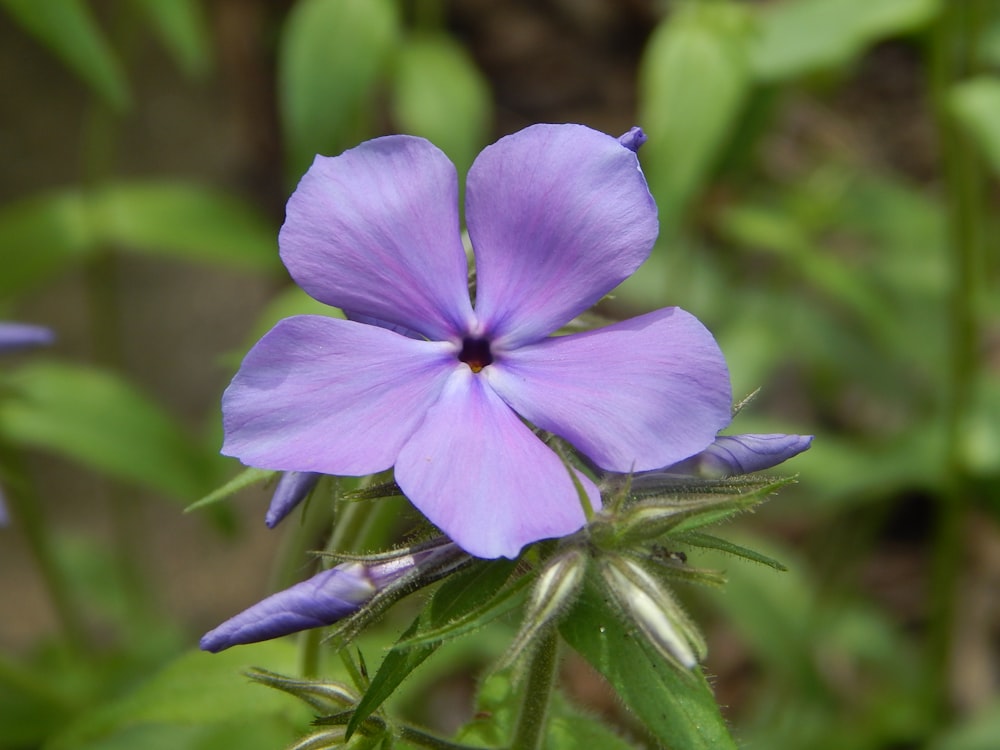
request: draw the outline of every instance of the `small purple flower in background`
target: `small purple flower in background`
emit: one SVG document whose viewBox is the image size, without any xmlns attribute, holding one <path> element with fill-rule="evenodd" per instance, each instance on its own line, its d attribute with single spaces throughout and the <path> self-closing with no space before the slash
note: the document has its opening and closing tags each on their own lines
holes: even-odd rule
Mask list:
<svg viewBox="0 0 1000 750">
<path fill-rule="evenodd" d="M 467 260 L 460 235 L 457 172 L 445 155 L 426 140 L 405 136 L 379 137 L 333 158 L 318 156 L 291 197 L 279 239 L 281 257 L 295 281 L 316 300 L 343 309 L 349 320 L 304 315 L 280 321 L 248 354 L 223 399 L 225 453 L 264 469 L 344 475 L 370 475 L 394 466 L 396 481 L 412 503 L 468 553 L 481 557 L 515 557 L 526 543 L 574 533 L 586 520 L 570 470 L 524 421 L 565 439 L 602 469 L 622 473 L 651 470 L 675 463 L 703 450 L 730 421 L 731 395 L 726 363 L 713 337 L 691 314 L 669 307 L 594 331 L 564 336 L 550 335 L 595 304 L 647 258 L 658 232 L 656 209 L 634 151 L 642 143 L 641 131 L 632 131 L 620 140 L 579 125 L 536 125 L 504 138 L 482 151 L 468 174 L 465 214 L 475 259 L 477 289 L 474 307 L 467 287 Z M 599 492 L 587 476 L 576 475 L 595 508 L 600 506 Z"/>
<path fill-rule="evenodd" d="M 206 651 L 218 652 L 232 646 L 268 640 L 300 631 L 332 624 L 356 612 L 377 594 L 399 583 L 419 585 L 435 580 L 437 576 L 462 564 L 469 558 L 450 542 L 440 540 L 413 550 L 403 550 L 397 555 L 377 557 L 365 562 L 353 561 L 340 564 L 263 600 L 223 623 L 202 637 L 199 648 Z"/>
<path fill-rule="evenodd" d="M 49 329 L 42 326 L 28 324 L 8 322 L 0 322 L 0 354 L 27 348 L 49 345 L 55 340 L 53 332 Z"/>
<path fill-rule="evenodd" d="M 54 334 L 50 329 L 37 325 L 0 321 L 0 354 L 6 353 L 28 348 L 49 345 L 55 340 Z M 0 487 L 0 528 L 8 525 L 9 519 L 2 487 Z"/>
</svg>

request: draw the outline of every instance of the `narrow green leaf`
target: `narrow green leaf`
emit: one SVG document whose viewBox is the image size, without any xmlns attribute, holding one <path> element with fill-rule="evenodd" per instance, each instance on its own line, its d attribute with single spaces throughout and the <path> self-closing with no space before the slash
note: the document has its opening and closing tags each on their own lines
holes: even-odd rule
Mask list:
<svg viewBox="0 0 1000 750">
<path fill-rule="evenodd" d="M 1000 80 L 992 76 L 981 76 L 963 82 L 953 87 L 948 96 L 948 105 L 953 115 L 981 150 L 990 166 L 996 175 L 1000 176 Z"/>
<path fill-rule="evenodd" d="M 450 622 L 461 618 L 487 604 L 501 588 L 516 566 L 516 562 L 507 560 L 478 561 L 467 569 L 449 578 L 435 593 L 424 609 L 398 640 L 402 642 L 419 637 L 426 631 L 437 629 Z M 405 649 L 394 649 L 387 654 L 346 728 L 348 737 L 391 695 L 402 681 L 437 649 L 440 643 Z"/>
<path fill-rule="evenodd" d="M 279 106 L 289 153 L 292 176 L 296 178 L 304 172 L 316 154 L 335 155 L 361 137 L 361 125 L 365 107 L 373 93 L 375 83 L 387 63 L 398 34 L 397 5 L 389 0 L 303 0 L 295 4 L 287 20 L 281 36 L 278 59 Z"/>
<path fill-rule="evenodd" d="M 494 619 L 522 605 L 528 594 L 528 586 L 535 578 L 531 575 L 523 575 L 499 591 L 496 596 L 480 609 L 473 610 L 448 622 L 437 628 L 430 628 L 411 638 L 399 640 L 393 647 L 394 650 L 404 650 L 443 642 L 477 630 Z"/>
<path fill-rule="evenodd" d="M 110 373 L 77 365 L 36 361 L 3 375 L 0 385 L 10 391 L 9 397 L 0 400 L 0 432 L 5 439 L 24 446 L 52 451 L 96 470 L 177 498 L 187 499 L 204 494 L 210 470 L 208 460 L 191 438 L 155 403 L 128 383 Z"/>
<path fill-rule="evenodd" d="M 745 46 L 748 32 L 747 11 L 734 2 L 683 4 L 653 32 L 642 59 L 640 73 L 640 121 L 649 138 L 641 152 L 641 161 L 660 210 L 661 232 L 671 232 L 688 204 L 703 184 L 737 122 L 749 89 L 749 80 Z"/>
<path fill-rule="evenodd" d="M 560 631 L 567 642 L 607 679 L 625 704 L 660 742 L 679 750 L 735 750 L 736 745 L 727 728 L 708 684 L 700 671 L 687 672 L 670 665 L 639 639 L 633 627 L 622 621 L 600 590 L 600 583 L 594 580 L 593 566 L 582 595 L 574 607 L 561 622 Z"/>
<path fill-rule="evenodd" d="M 277 472 L 249 467 L 215 490 L 187 506 L 183 511 L 187 513 L 198 510 L 221 501 L 249 486 L 264 481 L 277 474 Z"/>
<path fill-rule="evenodd" d="M 750 57 L 755 75 L 759 81 L 774 82 L 823 69 L 832 69 L 847 63 L 878 39 L 915 29 L 931 20 L 940 9 L 940 0 L 785 0 L 759 8 Z"/>
<path fill-rule="evenodd" d="M 201 76 L 208 72 L 210 61 L 210 44 L 207 24 L 201 3 L 197 0 L 171 0 L 167 2 L 160 0 L 132 0 L 132 4 L 150 20 L 154 30 L 173 57 L 180 68 L 189 76 Z"/>
<path fill-rule="evenodd" d="M 47 193 L 23 199 L 0 208 L 0 245 L 4 253 L 4 268 L 0 278 L 0 298 L 23 292 L 93 254 L 99 245 L 91 222 L 89 204 L 77 189 Z"/>
<path fill-rule="evenodd" d="M 408 37 L 398 49 L 393 80 L 393 113 L 400 131 L 425 137 L 439 147 L 455 162 L 460 174 L 466 172 L 478 152 L 485 143 L 491 120 L 491 97 L 487 83 L 464 48 L 446 35 Z"/>
<path fill-rule="evenodd" d="M 61 0 L 57 2 L 39 2 L 35 0 L 0 0 L 7 11 L 25 30 L 45 45 L 111 106 L 118 111 L 126 109 L 129 103 L 129 94 L 126 80 L 119 62 L 86 4 L 81 0 Z"/>
<path fill-rule="evenodd" d="M 122 182 L 91 191 L 71 189 L 30 197 L 0 208 L 0 247 L 4 247 L 4 268 L 0 278 L 0 298 L 23 292 L 68 268 L 114 247 L 123 251 L 159 255 L 252 270 L 271 271 L 280 266 L 276 243 L 277 229 L 245 203 L 216 190 L 193 184 L 153 182 Z"/>
<path fill-rule="evenodd" d="M 750 549 L 721 538 L 703 533 L 690 531 L 672 535 L 672 540 L 693 546 L 704 548 L 713 549 L 765 565 L 779 571 L 787 571 L 787 567 L 779 561 Z"/>
<path fill-rule="evenodd" d="M 92 209 L 92 218 L 98 238 L 127 251 L 171 256 L 196 261 L 223 264 L 233 267 L 269 271 L 278 268 L 277 229 L 244 203 L 224 193 L 196 184 L 157 182 L 112 184 L 94 194 Z"/>
</svg>

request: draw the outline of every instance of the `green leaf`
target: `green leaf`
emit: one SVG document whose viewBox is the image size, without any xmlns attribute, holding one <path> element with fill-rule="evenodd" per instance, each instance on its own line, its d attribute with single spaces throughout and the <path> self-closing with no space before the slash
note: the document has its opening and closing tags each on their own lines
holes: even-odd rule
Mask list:
<svg viewBox="0 0 1000 750">
<path fill-rule="evenodd" d="M 642 59 L 640 73 L 640 121 L 649 138 L 641 151 L 641 161 L 660 210 L 661 231 L 669 233 L 704 182 L 737 122 L 749 89 L 746 43 L 748 17 L 745 9 L 734 3 L 684 4 L 653 32 Z"/>
<path fill-rule="evenodd" d="M 13 392 L 0 401 L 0 433 L 5 439 L 24 446 L 52 451 L 94 469 L 177 498 L 189 499 L 204 494 L 210 469 L 207 456 L 199 451 L 196 443 L 156 404 L 129 384 L 110 373 L 77 365 L 36 361 L 3 375 L 0 386 Z"/>
<path fill-rule="evenodd" d="M 277 472 L 257 468 L 249 467 L 215 490 L 187 506 L 184 511 L 186 513 L 198 510 L 226 499 L 243 489 L 254 484 L 265 481 L 274 476 Z"/>
<path fill-rule="evenodd" d="M 278 84 L 280 113 L 290 160 L 291 174 L 296 177 L 304 172 L 316 154 L 336 154 L 361 137 L 364 112 L 379 77 L 397 40 L 398 24 L 396 5 L 389 0 L 303 0 L 294 5 L 282 32 L 278 57 Z"/>
<path fill-rule="evenodd" d="M 246 204 L 221 192 L 193 184 L 156 182 L 123 182 L 88 191 L 72 189 L 31 197 L 0 208 L 0 247 L 4 248 L 4 272 L 0 277 L 0 297 L 22 292 L 75 264 L 115 247 L 124 251 L 159 255 L 253 270 L 270 271 L 280 267 L 276 243 L 277 230 Z"/>
<path fill-rule="evenodd" d="M 1000 176 L 1000 80 L 991 76 L 981 76 L 963 82 L 954 86 L 948 96 L 948 105 L 951 113 L 980 149 L 995 174 Z"/>
<path fill-rule="evenodd" d="M 625 704 L 659 740 L 678 750 L 735 750 L 736 745 L 727 728 L 708 684 L 700 671 L 685 672 L 667 663 L 637 637 L 633 627 L 622 621 L 601 591 L 592 566 L 582 595 L 574 607 L 561 622 L 560 631 L 567 642 L 607 679 Z"/>
<path fill-rule="evenodd" d="M 119 111 L 125 110 L 129 103 L 129 94 L 126 80 L 119 62 L 96 22 L 87 5 L 81 0 L 61 0 L 57 2 L 39 2 L 35 0 L 0 0 L 7 11 L 25 30 L 45 45 L 112 107 Z"/>
<path fill-rule="evenodd" d="M 785 0 L 760 7 L 757 18 L 756 32 L 753 36 L 750 57 L 755 76 L 759 81 L 774 82 L 823 69 L 832 69 L 847 63 L 879 39 L 913 30 L 929 22 L 941 8 L 939 0 L 801 0 Z"/>
<path fill-rule="evenodd" d="M 269 271 L 279 267 L 277 248 L 277 230 L 244 203 L 216 190 L 193 184 L 159 182 L 111 184 L 95 193 L 91 210 L 97 233 L 102 240 L 128 251 L 176 257 L 187 260 L 223 264 L 233 267 Z"/>
<path fill-rule="evenodd" d="M 285 742 L 292 738 L 291 728 L 308 720 L 306 710 L 288 697 L 250 682 L 242 673 L 248 664 L 261 664 L 270 669 L 288 671 L 294 670 L 295 650 L 289 644 L 278 641 L 244 647 L 219 654 L 196 652 L 183 655 L 150 679 L 116 700 L 87 712 L 47 744 L 46 750 L 75 750 L 79 748 L 160 747 L 138 741 L 198 726 L 217 735 L 229 733 L 237 725 L 266 728 L 277 720 L 284 725 Z M 198 731 L 199 744 L 174 746 L 212 747 Z M 214 747 L 238 747 L 227 742 Z M 226 730 L 217 733 L 210 730 L 214 726 Z M 139 743 L 129 745 L 126 740 Z"/>
<path fill-rule="evenodd" d="M 437 629 L 487 604 L 502 587 L 516 565 L 515 561 L 503 560 L 477 561 L 469 568 L 451 577 L 436 591 L 428 604 L 399 639 L 401 643 L 419 637 L 425 632 Z M 348 736 L 390 696 L 404 679 L 436 650 L 441 643 L 431 644 L 402 650 L 394 649 L 387 654 L 358 705 L 347 727 Z"/>
<path fill-rule="evenodd" d="M 485 143 L 491 120 L 491 97 L 488 85 L 464 48 L 445 35 L 408 37 L 398 50 L 393 79 L 393 113 L 400 131 L 425 137 L 444 151 L 456 164 L 461 175 L 467 171 L 477 153 Z"/>
<path fill-rule="evenodd" d="M 201 3 L 197 0 L 171 0 L 167 2 L 160 0 L 132 0 L 133 5 L 149 19 L 155 31 L 174 58 L 179 67 L 189 76 L 201 76 L 208 72 L 210 61 L 210 46 L 208 29 Z"/>
<path fill-rule="evenodd" d="M 672 535 L 672 539 L 683 544 L 716 550 L 768 566 L 778 571 L 786 571 L 787 567 L 779 561 L 743 546 L 715 536 L 698 532 L 685 532 Z"/>
</svg>

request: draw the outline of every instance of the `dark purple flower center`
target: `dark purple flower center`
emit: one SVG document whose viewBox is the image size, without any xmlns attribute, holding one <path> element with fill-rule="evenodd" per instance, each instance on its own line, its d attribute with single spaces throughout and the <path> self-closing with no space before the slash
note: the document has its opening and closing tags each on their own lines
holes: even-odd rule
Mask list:
<svg viewBox="0 0 1000 750">
<path fill-rule="evenodd" d="M 485 367 L 493 362 L 489 341 L 487 339 L 466 337 L 463 341 L 461 352 L 459 354 L 459 359 L 470 367 L 472 371 L 478 373 Z"/>
</svg>

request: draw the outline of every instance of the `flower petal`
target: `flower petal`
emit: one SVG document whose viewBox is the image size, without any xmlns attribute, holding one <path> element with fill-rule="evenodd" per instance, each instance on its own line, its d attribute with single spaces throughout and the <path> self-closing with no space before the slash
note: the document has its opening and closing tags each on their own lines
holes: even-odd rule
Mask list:
<svg viewBox="0 0 1000 750">
<path fill-rule="evenodd" d="M 309 579 L 270 596 L 223 623 L 202 637 L 199 648 L 206 651 L 218 652 L 232 646 L 267 640 L 303 630 L 331 624 L 353 613 L 376 594 L 378 590 L 363 564 L 356 562 L 342 564 L 318 574 Z"/>
<path fill-rule="evenodd" d="M 453 373 L 440 397 L 412 438 L 402 450 L 395 468 L 396 481 L 413 504 L 469 554 L 484 558 L 515 557 L 523 546 L 537 540 L 571 534 L 583 526 L 586 520 L 570 473 L 556 454 L 541 442 L 479 376 L 464 366 Z M 593 483 L 578 473 L 595 509 L 600 507 L 599 493 Z"/>
<path fill-rule="evenodd" d="M 632 273 L 647 258 L 658 232 L 656 209 L 634 153 L 615 138 L 580 125 L 536 125 L 504 138 L 484 150 L 473 164 L 468 179 L 466 218 L 476 260 L 477 286 L 476 312 L 485 331 L 498 346 L 512 347 L 544 337 L 585 310 Z"/>
<path fill-rule="evenodd" d="M 252 466 L 285 471 L 316 472 L 339 475 L 362 475 L 387 469 L 394 463 L 400 448 L 413 433 L 431 404 L 436 400 L 449 372 L 457 365 L 452 344 L 413 340 L 382 328 L 321 316 L 298 316 L 280 321 L 248 354 L 222 399 L 225 440 L 222 451 Z"/>
<path fill-rule="evenodd" d="M 710 332 L 693 316 L 678 308 L 666 308 L 601 329 L 574 335 L 553 338 L 504 354 L 483 371 L 492 386 L 515 411 L 537 426 L 565 438 L 603 469 L 619 472 L 644 471 L 674 463 L 705 448 L 730 421 L 731 391 L 725 360 Z"/>
<path fill-rule="evenodd" d="M 764 471 L 797 455 L 810 447 L 813 436 L 781 434 L 742 434 L 720 436 L 703 451 L 663 470 L 665 473 L 696 476 L 725 477 Z"/>
<path fill-rule="evenodd" d="M 407 136 L 389 136 L 368 141 L 335 157 L 318 156 L 287 203 L 286 219 L 279 235 L 280 254 L 292 277 L 311 297 L 330 305 L 415 330 L 432 339 L 454 339 L 467 326 L 472 314 L 467 285 L 467 262 L 459 231 L 457 174 L 453 165 L 441 151 L 424 139 Z"/>
</svg>

